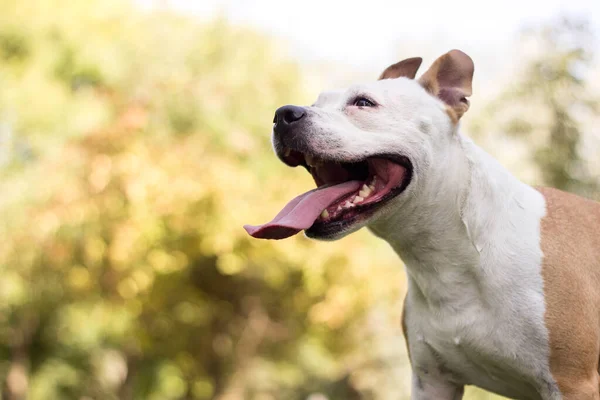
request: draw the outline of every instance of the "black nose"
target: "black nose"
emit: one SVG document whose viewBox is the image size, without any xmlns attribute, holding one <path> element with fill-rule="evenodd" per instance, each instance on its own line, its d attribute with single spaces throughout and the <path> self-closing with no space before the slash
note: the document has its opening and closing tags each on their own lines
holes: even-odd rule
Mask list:
<svg viewBox="0 0 600 400">
<path fill-rule="evenodd" d="M 287 105 L 281 107 L 276 110 L 274 120 L 273 122 L 277 125 L 290 125 L 302 119 L 306 114 L 306 110 L 302 107 L 291 105 Z"/>
</svg>

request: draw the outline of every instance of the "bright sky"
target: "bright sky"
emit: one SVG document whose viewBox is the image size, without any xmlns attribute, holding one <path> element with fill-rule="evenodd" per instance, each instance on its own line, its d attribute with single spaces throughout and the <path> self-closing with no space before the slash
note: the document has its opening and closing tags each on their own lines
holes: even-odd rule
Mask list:
<svg viewBox="0 0 600 400">
<path fill-rule="evenodd" d="M 600 37 L 600 0 L 431 0 L 420 1 L 380 0 L 353 1 L 305 0 L 300 1 L 258 0 L 139 0 L 143 3 L 159 2 L 204 19 L 222 15 L 233 22 L 252 26 L 288 41 L 300 60 L 339 63 L 369 70 L 397 61 L 396 57 L 423 56 L 427 60 L 442 54 L 452 48 L 459 48 L 468 53 L 475 53 L 490 60 L 504 53 L 516 39 L 519 29 L 526 25 L 542 23 L 562 13 L 588 16 L 596 32 Z"/>
</svg>

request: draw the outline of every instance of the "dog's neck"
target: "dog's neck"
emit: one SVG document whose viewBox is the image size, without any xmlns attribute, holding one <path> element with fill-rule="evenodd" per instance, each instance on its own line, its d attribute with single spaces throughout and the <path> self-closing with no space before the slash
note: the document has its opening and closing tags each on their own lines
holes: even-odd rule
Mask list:
<svg viewBox="0 0 600 400">
<path fill-rule="evenodd" d="M 469 139 L 457 134 L 456 141 L 445 154 L 446 160 L 436 160 L 437 167 L 428 173 L 428 180 L 417 197 L 413 198 L 382 220 L 376 222 L 369 227 L 375 234 L 388 242 L 405 263 L 411 290 L 419 294 L 431 305 L 455 305 L 459 301 L 468 301 L 470 296 L 465 296 L 465 291 L 475 290 L 483 284 L 482 279 L 487 279 L 486 274 L 481 274 L 480 270 L 489 249 L 496 241 L 511 237 L 519 237 L 519 224 L 526 223 L 529 211 L 537 200 L 534 189 L 522 183 Z M 495 264 L 485 268 L 494 268 Z"/>
</svg>

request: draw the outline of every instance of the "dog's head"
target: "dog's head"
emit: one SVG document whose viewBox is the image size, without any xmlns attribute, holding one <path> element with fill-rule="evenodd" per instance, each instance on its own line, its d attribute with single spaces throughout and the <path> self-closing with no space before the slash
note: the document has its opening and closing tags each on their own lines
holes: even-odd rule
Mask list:
<svg viewBox="0 0 600 400">
<path fill-rule="evenodd" d="M 272 139 L 276 154 L 287 166 L 304 166 L 312 175 L 318 188 L 300 196 L 290 202 L 270 224 L 246 228 L 254 237 L 271 238 L 284 238 L 305 228 L 307 236 L 319 239 L 337 239 L 385 217 L 391 209 L 403 206 L 406 201 L 418 201 L 419 194 L 426 186 L 435 183 L 427 179 L 433 169 L 448 168 L 448 165 L 439 165 L 445 151 L 452 145 L 459 120 L 469 107 L 467 97 L 471 95 L 471 85 L 474 69 L 471 58 L 459 50 L 453 50 L 437 59 L 433 64 L 418 80 L 414 79 L 422 60 L 418 58 L 407 59 L 388 67 L 376 82 L 353 86 L 347 89 L 322 93 L 314 104 L 308 107 L 284 106 L 276 110 Z"/>
</svg>

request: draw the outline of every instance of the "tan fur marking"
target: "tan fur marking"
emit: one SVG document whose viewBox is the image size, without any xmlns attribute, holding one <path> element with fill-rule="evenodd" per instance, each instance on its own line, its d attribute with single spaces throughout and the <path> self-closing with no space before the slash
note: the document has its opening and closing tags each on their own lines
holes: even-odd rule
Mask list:
<svg viewBox="0 0 600 400">
<path fill-rule="evenodd" d="M 550 369 L 562 393 L 565 400 L 584 399 L 600 399 L 599 390 L 598 367 L 600 350 L 600 204 L 559 190 L 547 188 L 537 188 L 546 198 L 547 212 L 541 223 L 541 246 L 543 254 L 542 272 L 546 305 L 545 321 L 549 332 L 550 350 Z"/>
</svg>

